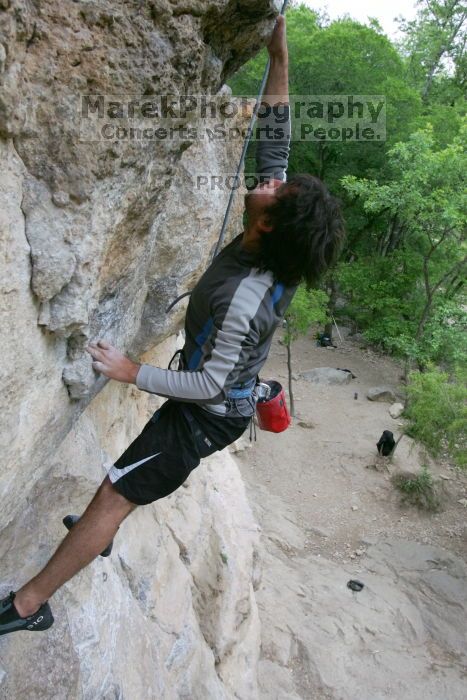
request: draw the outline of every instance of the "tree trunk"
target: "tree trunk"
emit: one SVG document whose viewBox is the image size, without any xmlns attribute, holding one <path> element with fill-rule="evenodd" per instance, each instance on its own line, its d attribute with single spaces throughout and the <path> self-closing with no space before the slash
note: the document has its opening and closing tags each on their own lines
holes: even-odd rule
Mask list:
<svg viewBox="0 0 467 700">
<path fill-rule="evenodd" d="M 418 342 L 422 336 L 425 325 L 429 317 L 433 302 L 433 298 L 431 295 L 427 300 L 424 307 L 421 318 L 420 318 L 416 333 L 415 340 Z"/>
<path fill-rule="evenodd" d="M 464 279 L 460 278 L 456 275 L 445 290 L 445 295 L 447 299 L 453 299 L 461 290 L 465 283 Z"/>
<path fill-rule="evenodd" d="M 326 152 L 329 148 L 325 144 L 320 141 L 318 144 L 318 153 L 319 159 L 318 172 L 318 176 L 320 179 L 324 179 L 325 170 L 326 164 Z"/>
<path fill-rule="evenodd" d="M 450 27 L 450 33 L 445 39 L 439 48 L 432 62 L 422 92 L 422 101 L 427 102 L 434 80 L 436 70 L 438 69 L 444 56 L 452 50 L 456 38 L 459 32 L 462 28 L 465 20 L 465 15 L 463 12 L 457 24 Z M 451 14 L 445 15 L 443 22 L 441 24 L 437 22 L 439 31 L 444 32 L 450 21 L 453 20 L 455 11 L 461 3 L 455 2 L 446 9 L 450 10 Z"/>
<path fill-rule="evenodd" d="M 442 51 L 440 51 L 433 62 L 426 78 L 424 86 L 422 90 L 422 98 L 423 102 L 427 102 L 432 86 L 434 78 L 435 73 L 439 65 L 441 59 L 444 52 L 444 46 Z"/>
<path fill-rule="evenodd" d="M 291 347 L 291 342 L 289 341 L 286 346 L 287 348 L 287 355 L 288 377 L 289 396 L 290 404 L 290 413 L 292 417 L 295 417 L 294 400 L 293 394 L 292 379 L 292 370 Z"/>
<path fill-rule="evenodd" d="M 334 316 L 337 297 L 337 288 L 335 282 L 333 278 L 331 278 L 330 283 L 330 290 L 328 306 L 328 313 L 331 318 Z M 329 337 L 332 342 L 333 324 L 332 319 L 330 322 L 325 324 L 324 331 L 325 335 L 329 336 Z"/>
<path fill-rule="evenodd" d="M 413 360 L 409 357 L 405 357 L 404 366 L 404 373 L 403 375 L 405 384 L 408 384 L 409 379 L 409 375 L 413 368 Z"/>
<path fill-rule="evenodd" d="M 402 433 L 397 440 L 391 453 L 388 458 L 392 461 L 393 458 L 396 450 L 400 442 L 404 435 L 404 433 Z"/>
</svg>

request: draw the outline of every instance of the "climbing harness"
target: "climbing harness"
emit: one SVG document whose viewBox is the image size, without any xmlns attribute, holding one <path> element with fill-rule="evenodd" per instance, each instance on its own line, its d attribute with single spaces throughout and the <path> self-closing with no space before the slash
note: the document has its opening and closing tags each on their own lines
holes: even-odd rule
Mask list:
<svg viewBox="0 0 467 700">
<path fill-rule="evenodd" d="M 258 374 L 253 380 L 230 388 L 226 395 L 227 399 L 232 401 L 253 396 L 255 404 L 255 411 L 251 416 L 249 427 L 249 438 L 250 442 L 257 439 L 256 430 L 256 423 L 261 430 L 279 433 L 288 428 L 291 422 L 291 417 L 288 411 L 284 389 L 278 381 L 270 379 L 262 382 Z M 172 357 L 168 365 L 169 371 L 176 357 L 179 356 L 178 371 L 182 370 L 187 366 L 183 349 L 178 349 Z"/>
</svg>

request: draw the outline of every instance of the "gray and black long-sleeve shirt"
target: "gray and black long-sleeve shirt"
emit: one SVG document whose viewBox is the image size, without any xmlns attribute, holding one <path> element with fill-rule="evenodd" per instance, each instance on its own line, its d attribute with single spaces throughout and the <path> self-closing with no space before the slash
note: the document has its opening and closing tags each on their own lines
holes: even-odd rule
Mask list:
<svg viewBox="0 0 467 700">
<path fill-rule="evenodd" d="M 136 384 L 139 389 L 181 401 L 199 404 L 205 411 L 222 416 L 232 415 L 229 398 L 243 396 L 248 393 L 267 358 L 275 329 L 281 321 L 297 287 L 286 286 L 274 278 L 272 271 L 261 272 L 252 264 L 253 256 L 242 247 L 242 232 L 218 254 L 192 291 L 185 319 L 185 344 L 183 349 L 184 369 L 168 370 L 143 364 L 137 375 Z M 287 120 L 281 126 L 282 130 L 281 139 L 258 139 L 256 154 L 257 173 L 285 181 L 290 144 L 290 114 L 286 107 Z M 270 115 L 257 120 L 258 127 L 269 126 L 277 130 L 277 124 Z M 254 403 L 250 410 L 254 412 Z"/>
</svg>

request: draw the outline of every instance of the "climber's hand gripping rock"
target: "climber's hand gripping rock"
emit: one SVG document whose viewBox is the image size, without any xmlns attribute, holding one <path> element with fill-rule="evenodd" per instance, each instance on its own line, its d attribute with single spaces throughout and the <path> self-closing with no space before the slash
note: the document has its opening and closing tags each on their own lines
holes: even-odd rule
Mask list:
<svg viewBox="0 0 467 700">
<path fill-rule="evenodd" d="M 118 350 L 106 341 L 101 340 L 96 343 L 91 343 L 84 349 L 92 356 L 94 360 L 92 364 L 93 369 L 110 378 L 118 381 L 135 384 L 137 375 L 141 364 L 135 363 L 125 356 Z"/>
<path fill-rule="evenodd" d="M 267 45 L 267 49 L 271 59 L 287 60 L 288 56 L 286 33 L 286 22 L 284 16 L 277 16 L 276 23 L 272 34 L 270 40 Z"/>
</svg>

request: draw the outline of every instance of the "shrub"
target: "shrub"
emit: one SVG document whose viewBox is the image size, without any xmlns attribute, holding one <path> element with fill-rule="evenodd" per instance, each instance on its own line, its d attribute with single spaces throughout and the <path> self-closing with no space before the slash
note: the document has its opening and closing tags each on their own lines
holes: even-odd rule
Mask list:
<svg viewBox="0 0 467 700">
<path fill-rule="evenodd" d="M 407 390 L 408 396 L 408 405 L 404 414 L 409 420 L 409 424 L 406 430 L 407 434 L 423 443 L 433 456 L 438 456 L 444 446 L 448 447 L 450 453 L 457 464 L 462 467 L 467 467 L 466 435 L 467 431 L 467 388 L 466 384 L 467 374 L 466 370 L 459 370 L 450 377 L 448 373 L 432 367 L 428 371 L 421 373 L 410 373 Z"/>
<path fill-rule="evenodd" d="M 421 509 L 432 511 L 438 510 L 440 506 L 440 500 L 436 493 L 433 479 L 426 465 L 423 465 L 420 473 L 416 476 L 409 473 L 401 472 L 394 474 L 391 479 L 392 483 L 402 492 L 402 502 L 409 503 Z"/>
</svg>

